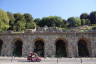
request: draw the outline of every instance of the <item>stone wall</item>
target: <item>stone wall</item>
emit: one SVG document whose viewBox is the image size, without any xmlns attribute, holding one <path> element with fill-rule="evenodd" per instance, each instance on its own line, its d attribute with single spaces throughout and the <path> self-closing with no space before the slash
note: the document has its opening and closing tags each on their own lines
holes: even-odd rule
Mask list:
<svg viewBox="0 0 96 64">
<path fill-rule="evenodd" d="M 44 42 L 44 52 L 45 50 L 44 56 L 47 57 L 47 56 L 50 57 L 55 57 L 56 51 L 56 45 L 55 47 L 56 40 L 61 39 L 65 41 L 67 45 L 66 50 L 67 48 L 67 57 L 78 57 L 78 42 L 80 39 L 84 39 L 88 44 L 88 48 L 90 56 L 91 57 L 96 57 L 96 33 L 90 32 L 89 34 L 88 32 L 84 33 L 79 33 L 63 32 L 43 32 L 39 33 L 41 32 L 37 33 L 37 32 L 35 33 L 1 33 L 0 36 L 0 40 L 4 41 L 3 42 L 2 48 L 1 51 L 1 56 L 12 56 L 13 49 L 14 49 L 13 45 L 15 42 L 15 41 L 19 39 L 20 40 L 23 42 L 22 51 L 22 56 L 27 56 L 30 51 L 34 51 L 34 44 L 37 38 L 38 39 L 42 39 Z"/>
</svg>

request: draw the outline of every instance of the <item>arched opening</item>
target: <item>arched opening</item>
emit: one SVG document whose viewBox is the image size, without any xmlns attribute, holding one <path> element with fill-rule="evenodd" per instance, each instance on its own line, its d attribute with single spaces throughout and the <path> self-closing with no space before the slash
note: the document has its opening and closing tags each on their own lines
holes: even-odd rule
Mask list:
<svg viewBox="0 0 96 64">
<path fill-rule="evenodd" d="M 56 44 L 56 57 L 67 57 L 66 44 L 67 43 L 62 40 L 57 40 L 55 46 Z"/>
<path fill-rule="evenodd" d="M 43 40 L 37 40 L 35 43 L 35 45 L 34 52 L 38 54 L 39 56 L 44 57 L 44 44 Z"/>
<path fill-rule="evenodd" d="M 14 56 L 18 56 L 18 57 L 22 56 L 22 46 L 23 44 L 21 40 L 16 40 L 14 44 L 14 48 L 13 53 Z"/>
<path fill-rule="evenodd" d="M 0 40 L 0 56 L 1 54 L 1 53 L 3 42 L 4 41 Z"/>
<path fill-rule="evenodd" d="M 80 57 L 89 57 L 88 45 L 86 41 L 82 39 L 80 41 L 79 39 L 78 46 L 78 53 Z"/>
</svg>

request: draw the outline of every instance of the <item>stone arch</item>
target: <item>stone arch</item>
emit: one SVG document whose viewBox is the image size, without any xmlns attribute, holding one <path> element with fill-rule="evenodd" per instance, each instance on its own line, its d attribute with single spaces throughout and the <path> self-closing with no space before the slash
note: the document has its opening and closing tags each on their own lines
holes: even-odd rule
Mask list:
<svg viewBox="0 0 96 64">
<path fill-rule="evenodd" d="M 23 42 L 20 38 L 17 38 L 13 40 L 13 54 L 14 56 L 18 56 L 18 57 L 22 56 L 22 54 Z"/>
<path fill-rule="evenodd" d="M 58 40 L 57 38 L 55 43 L 56 49 L 56 57 L 67 57 L 67 49 L 68 45 L 67 40 L 62 38 L 58 38 Z"/>
<path fill-rule="evenodd" d="M 89 57 L 90 56 L 91 48 L 91 41 L 90 43 L 89 39 L 85 38 L 80 38 L 78 42 L 78 53 L 79 57 Z"/>
<path fill-rule="evenodd" d="M 0 39 L 0 56 L 1 54 L 3 44 L 3 40 Z"/>
<path fill-rule="evenodd" d="M 44 40 L 42 38 L 39 38 L 35 39 L 34 43 L 35 41 L 34 46 L 34 52 L 38 54 L 39 56 L 44 57 L 44 52 L 45 54 L 44 49 L 44 45 L 45 47 Z"/>
</svg>

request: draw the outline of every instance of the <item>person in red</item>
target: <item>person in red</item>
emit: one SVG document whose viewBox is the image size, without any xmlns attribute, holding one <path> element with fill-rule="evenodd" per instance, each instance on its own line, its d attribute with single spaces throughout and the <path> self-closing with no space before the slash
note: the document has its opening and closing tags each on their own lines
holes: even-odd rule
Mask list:
<svg viewBox="0 0 96 64">
<path fill-rule="evenodd" d="M 27 60 L 30 61 L 31 61 L 31 58 L 33 54 L 32 53 L 31 51 L 28 55 Z"/>
<path fill-rule="evenodd" d="M 27 58 L 28 61 L 37 62 L 41 61 L 41 60 L 37 54 L 38 53 L 32 52 L 34 53 L 30 52 Z"/>
</svg>

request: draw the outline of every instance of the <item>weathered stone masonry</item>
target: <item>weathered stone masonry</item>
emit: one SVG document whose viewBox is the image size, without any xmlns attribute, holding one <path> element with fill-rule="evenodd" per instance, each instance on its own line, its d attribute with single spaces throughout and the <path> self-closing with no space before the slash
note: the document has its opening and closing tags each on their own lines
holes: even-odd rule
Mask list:
<svg viewBox="0 0 96 64">
<path fill-rule="evenodd" d="M 35 42 L 39 40 L 40 40 L 44 42 L 44 57 L 55 57 L 56 53 L 56 41 L 60 40 L 64 41 L 66 48 L 67 57 L 79 57 L 78 44 L 79 40 L 83 40 L 88 44 L 86 44 L 88 49 L 89 55 L 89 57 L 96 57 L 96 33 L 90 32 L 81 33 L 69 32 L 34 32 L 32 33 L 1 33 L 0 36 L 0 41 L 1 39 L 0 43 L 2 40 L 3 45 L 2 43 L 1 54 L 1 56 L 12 56 L 13 54 L 14 47 L 14 43 L 18 40 L 22 41 L 22 56 L 27 56 L 30 51 L 32 51 L 33 53 L 35 46 Z M 57 53 L 58 55 L 58 52 Z"/>
</svg>

